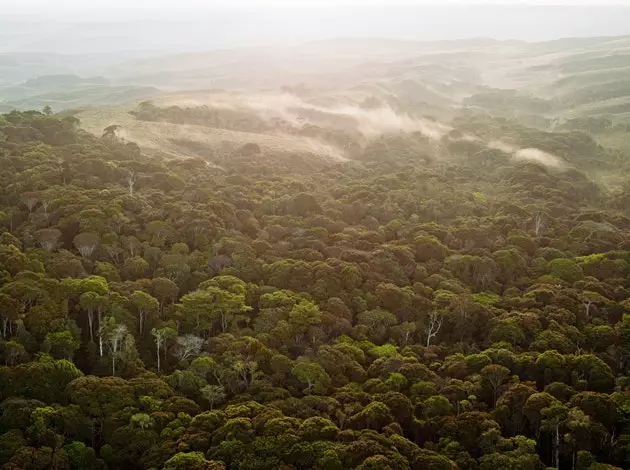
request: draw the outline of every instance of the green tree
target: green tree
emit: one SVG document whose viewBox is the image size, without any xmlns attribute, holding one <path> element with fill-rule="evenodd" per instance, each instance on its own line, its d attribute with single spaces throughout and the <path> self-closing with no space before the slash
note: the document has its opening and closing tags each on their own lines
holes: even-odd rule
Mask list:
<svg viewBox="0 0 630 470">
<path fill-rule="evenodd" d="M 142 291 L 134 291 L 129 298 L 129 299 L 137 314 L 139 333 L 141 337 L 144 332 L 144 327 L 148 315 L 152 315 L 157 313 L 159 309 L 159 302 L 152 296 Z"/>
<path fill-rule="evenodd" d="M 153 328 L 151 332 L 155 342 L 156 346 L 157 369 L 158 375 L 161 370 L 161 351 L 165 346 L 168 342 L 177 336 L 177 332 L 173 328 L 167 327 L 162 328 Z"/>
<path fill-rule="evenodd" d="M 330 384 L 330 378 L 323 368 L 318 364 L 305 359 L 299 359 L 292 369 L 292 372 L 299 382 L 306 385 L 305 392 L 308 393 L 312 392 L 322 393 L 327 389 Z"/>
<path fill-rule="evenodd" d="M 210 461 L 206 460 L 202 452 L 190 452 L 188 453 L 179 453 L 175 455 L 167 461 L 164 467 L 164 470 L 225 470 L 225 466 L 221 463 L 214 461 Z"/>
<path fill-rule="evenodd" d="M 234 320 L 237 314 L 250 311 L 252 307 L 246 306 L 244 294 L 236 294 L 227 290 L 211 286 L 205 289 L 201 289 L 183 296 L 178 305 L 179 314 L 182 321 L 189 325 L 191 330 L 201 333 L 207 336 L 213 329 L 215 324 L 218 324 L 222 332 L 226 332 L 228 328 Z"/>
<path fill-rule="evenodd" d="M 210 409 L 212 410 L 215 404 L 223 401 L 226 397 L 226 395 L 224 387 L 219 385 L 208 385 L 203 387 L 200 391 L 204 399 L 210 403 Z"/>
</svg>

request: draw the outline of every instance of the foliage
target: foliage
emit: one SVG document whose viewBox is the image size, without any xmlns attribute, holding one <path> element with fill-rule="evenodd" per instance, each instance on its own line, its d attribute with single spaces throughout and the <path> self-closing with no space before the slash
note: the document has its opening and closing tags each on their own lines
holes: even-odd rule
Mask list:
<svg viewBox="0 0 630 470">
<path fill-rule="evenodd" d="M 114 127 L 101 139 L 78 130 L 75 122 L 36 111 L 6 114 L 0 120 L 0 212 L 0 463 L 4 468 L 289 469 L 461 469 L 628 468 L 630 464 L 630 313 L 626 299 L 630 291 L 630 221 L 607 191 L 585 181 L 577 168 L 555 168 L 507 159 L 485 168 L 476 159 L 499 159 L 499 154 L 460 153 L 445 161 L 417 158 L 423 136 L 389 135 L 367 145 L 365 159 L 325 164 L 309 173 L 301 163 L 284 167 L 256 148 L 246 148 L 227 159 L 166 161 L 118 138 Z M 462 130 L 489 135 L 507 130 L 522 140 L 542 138 L 541 147 L 561 149 L 568 159 L 574 146 L 582 146 L 580 156 L 592 150 L 589 141 L 559 133 L 543 135 L 509 122 L 461 117 Z M 550 104 L 511 94 L 488 93 L 470 99 L 480 106 L 499 99 L 502 107 L 520 103 L 538 113 Z M 236 128 L 239 116 L 204 110 L 185 112 L 169 109 L 168 117 L 185 120 L 228 119 Z M 145 103 L 138 112 L 141 119 L 162 119 L 165 111 Z M 456 148 L 452 132 L 439 145 Z"/>
</svg>

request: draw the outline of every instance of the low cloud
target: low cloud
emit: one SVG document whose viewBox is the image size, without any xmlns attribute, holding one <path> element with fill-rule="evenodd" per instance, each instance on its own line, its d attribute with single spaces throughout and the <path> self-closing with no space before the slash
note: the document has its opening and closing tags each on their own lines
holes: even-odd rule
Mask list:
<svg viewBox="0 0 630 470">
<path fill-rule="evenodd" d="M 564 161 L 558 157 L 554 155 L 536 148 L 530 148 L 522 149 L 498 140 L 490 142 L 487 144 L 489 148 L 495 149 L 511 155 L 514 160 L 531 161 L 543 164 L 543 165 L 556 168 L 561 168 L 565 166 Z"/>
<path fill-rule="evenodd" d="M 327 123 L 336 122 L 341 125 L 352 126 L 354 130 L 369 139 L 384 134 L 399 132 L 414 132 L 418 131 L 430 138 L 438 140 L 453 128 L 430 120 L 399 113 L 388 106 L 366 109 L 354 104 L 346 104 L 331 106 L 325 106 L 306 101 L 294 95 L 287 93 L 245 94 L 233 94 L 225 93 L 214 95 L 199 99 L 189 98 L 167 103 L 187 107 L 203 105 L 221 109 L 251 111 L 264 120 L 282 119 L 297 129 L 302 128 L 304 124 L 309 123 L 326 127 Z"/>
<path fill-rule="evenodd" d="M 560 168 L 564 166 L 564 163 L 559 157 L 535 148 L 528 148 L 526 149 L 519 150 L 513 154 L 513 158 L 519 160 L 525 160 L 537 162 L 551 167 Z"/>
<path fill-rule="evenodd" d="M 516 153 L 519 149 L 515 147 L 504 142 L 497 140 L 488 143 L 487 145 L 489 148 L 499 150 L 505 153 L 512 154 Z"/>
<path fill-rule="evenodd" d="M 164 104 L 191 107 L 204 105 L 213 108 L 235 110 L 254 114 L 266 122 L 283 121 L 297 131 L 310 124 L 329 130 L 345 132 L 365 141 L 376 138 L 381 135 L 402 132 L 406 133 L 419 132 L 430 139 L 439 140 L 454 129 L 449 126 L 431 120 L 397 112 L 389 106 L 382 106 L 374 108 L 365 108 L 356 103 L 350 102 L 331 105 L 318 104 L 316 96 L 310 102 L 290 93 L 239 93 L 221 92 L 208 95 L 169 100 Z M 556 156 L 536 148 L 521 148 L 500 140 L 493 140 L 485 144 L 489 148 L 499 150 L 509 155 L 515 160 L 538 162 L 549 167 L 560 168 L 566 165 L 563 160 Z M 293 139 L 299 138 L 312 152 L 337 159 L 343 159 L 347 157 L 345 150 L 311 137 L 298 137 L 294 135 Z M 464 134 L 460 140 L 483 142 L 484 140 L 472 134 Z M 288 129 L 277 130 L 277 135 L 287 136 Z"/>
</svg>

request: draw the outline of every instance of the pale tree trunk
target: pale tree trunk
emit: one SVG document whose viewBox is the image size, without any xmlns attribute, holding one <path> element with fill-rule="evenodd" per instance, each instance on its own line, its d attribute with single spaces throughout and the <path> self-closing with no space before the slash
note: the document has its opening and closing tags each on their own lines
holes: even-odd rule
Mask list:
<svg viewBox="0 0 630 470">
<path fill-rule="evenodd" d="M 99 321 L 98 341 L 99 339 L 99 354 L 101 358 L 103 357 L 104 353 L 104 345 L 103 336 L 102 325 Z"/>
<path fill-rule="evenodd" d="M 99 331 L 98 333 L 99 339 L 99 347 L 100 357 L 103 357 L 103 341 L 102 336 Z M 99 330 L 100 330 L 101 329 L 102 321 L 102 314 L 100 306 L 97 310 L 97 314 Z"/>
<path fill-rule="evenodd" d="M 539 213 L 535 215 L 534 219 L 535 229 L 535 234 L 537 237 L 541 234 L 545 227 L 545 221 L 546 223 L 545 217 L 544 215 Z"/>
<path fill-rule="evenodd" d="M 134 187 L 136 180 L 135 175 L 136 174 L 132 173 L 128 176 L 127 183 L 128 181 L 129 192 L 130 196 L 133 196 Z"/>
<path fill-rule="evenodd" d="M 92 309 L 88 309 L 87 315 L 88 314 L 89 333 L 90 337 L 90 341 L 93 342 L 93 324 L 94 316 L 93 311 Z"/>
<path fill-rule="evenodd" d="M 157 358 L 157 368 L 158 374 L 160 373 L 161 363 L 160 355 L 161 341 L 160 336 L 156 337 Z"/>
<path fill-rule="evenodd" d="M 592 301 L 586 301 L 588 302 L 583 302 L 583 304 L 585 307 L 586 312 L 586 316 L 589 317 L 590 315 L 590 310 L 592 303 Z"/>
<path fill-rule="evenodd" d="M 437 313 L 432 313 L 430 316 L 428 329 L 427 336 L 426 347 L 429 347 L 432 339 L 437 335 L 441 327 L 442 323 L 442 318 L 438 317 Z"/>
</svg>

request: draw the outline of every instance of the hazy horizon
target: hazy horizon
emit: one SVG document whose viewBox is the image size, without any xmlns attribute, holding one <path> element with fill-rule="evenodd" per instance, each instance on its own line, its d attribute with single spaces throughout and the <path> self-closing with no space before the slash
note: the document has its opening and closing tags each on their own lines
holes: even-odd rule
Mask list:
<svg viewBox="0 0 630 470">
<path fill-rule="evenodd" d="M 383 38 L 407 40 L 448 40 L 484 37 L 502 40 L 508 39 L 538 41 L 572 37 L 615 36 L 630 34 L 630 3 L 614 6 L 592 5 L 538 5 L 517 3 L 496 5 L 451 4 L 400 4 L 393 6 L 375 2 L 360 5 L 343 2 L 337 7 L 315 6 L 307 2 L 281 8 L 270 0 L 261 5 L 255 6 L 238 3 L 229 8 L 213 2 L 209 5 L 189 0 L 175 3 L 165 0 L 144 8 L 132 3 L 124 9 L 124 2 L 92 3 L 87 6 L 71 1 L 62 2 L 54 8 L 42 2 L 30 0 L 13 6 L 0 5 L 0 53 L 51 53 L 74 54 L 138 52 L 165 54 L 264 45 L 289 45 L 332 38 Z"/>
</svg>

